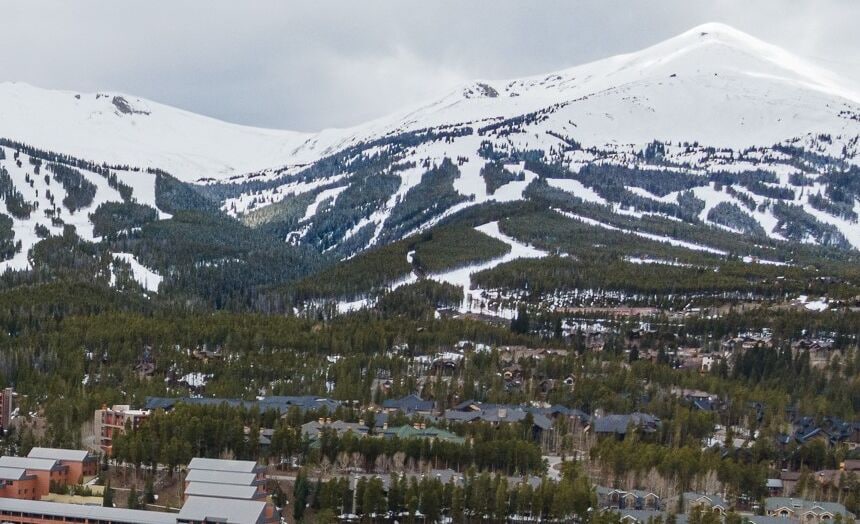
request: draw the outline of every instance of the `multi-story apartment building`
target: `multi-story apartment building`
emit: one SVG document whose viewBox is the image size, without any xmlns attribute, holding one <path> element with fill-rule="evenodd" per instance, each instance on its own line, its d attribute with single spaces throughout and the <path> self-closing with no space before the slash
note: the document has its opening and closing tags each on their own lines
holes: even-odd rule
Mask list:
<svg viewBox="0 0 860 524">
<path fill-rule="evenodd" d="M 95 434 L 98 440 L 101 451 L 110 457 L 112 450 L 114 437 L 125 432 L 127 427 L 133 430 L 137 428 L 141 422 L 149 416 L 150 410 L 131 409 L 130 405 L 115 405 L 111 407 L 104 406 L 100 409 L 95 411 L 94 418 L 94 426 Z"/>
</svg>

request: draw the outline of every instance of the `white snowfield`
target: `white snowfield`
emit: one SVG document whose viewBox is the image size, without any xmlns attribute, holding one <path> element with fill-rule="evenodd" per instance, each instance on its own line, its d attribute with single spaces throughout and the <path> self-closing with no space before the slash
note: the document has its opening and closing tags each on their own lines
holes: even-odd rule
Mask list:
<svg viewBox="0 0 860 524">
<path fill-rule="evenodd" d="M 163 276 L 148 268 L 142 265 L 132 253 L 113 253 L 114 259 L 120 260 L 130 265 L 132 277 L 146 290 L 152 292 L 157 292 L 159 286 L 163 280 Z M 116 277 L 112 274 L 112 280 Z"/>
<path fill-rule="evenodd" d="M 460 173 L 453 186 L 467 199 L 404 234 L 424 230 L 461 209 L 487 202 L 523 200 L 526 187 L 538 176 L 521 163 L 504 166 L 512 173 L 523 173 L 523 179 L 507 183 L 490 194 L 480 171 L 487 161 L 477 152 L 485 141 L 500 149 L 559 151 L 574 140 L 583 147 L 565 152 L 560 159 L 574 174 L 592 162 L 648 168 L 637 155 L 655 140 L 664 145 L 668 168 L 699 174 L 761 170 L 776 174 L 780 187 L 792 187 L 788 178 L 799 170 L 775 145 L 792 144 L 860 166 L 860 89 L 816 65 L 723 24 L 705 24 L 651 47 L 548 74 L 519 79 L 471 82 L 440 98 L 355 127 L 307 133 L 235 125 L 135 97 L 116 93 L 91 94 L 46 90 L 20 83 L 0 83 L 0 137 L 96 162 L 164 170 L 187 182 L 277 181 L 278 173 L 294 174 L 326 156 L 385 137 L 418 130 L 446 131 L 470 128 L 472 132 L 407 148 L 397 162 L 410 168 L 391 171 L 400 178 L 400 186 L 386 202 L 363 217 L 337 241 L 347 241 L 368 225 L 373 232 L 369 246 L 378 243 L 391 213 L 410 189 L 419 183 L 427 165 L 440 164 L 445 158 L 456 159 Z M 338 206 L 338 196 L 352 183 L 349 171 L 300 182 L 295 181 L 235 196 L 222 203 L 222 210 L 238 217 L 311 191 L 319 191 L 289 240 L 300 243 L 316 218 Z M 794 202 L 821 222 L 837 227 L 853 247 L 860 248 L 860 225 L 811 207 L 809 194 L 798 190 Z M 27 249 L 38 240 L 33 233 L 35 225 L 46 221 L 40 210 L 28 221 L 14 220 L 14 230 L 24 249 L 0 267 L 27 268 Z M 774 214 L 761 197 L 735 185 L 732 190 L 753 200 L 757 207 L 749 212 L 771 238 L 781 239 Z M 154 176 L 141 171 L 120 171 L 121 182 L 132 185 L 137 201 L 154 206 Z M 117 200 L 118 194 L 97 178 L 98 192 L 93 207 L 62 218 L 77 227 L 84 238 L 93 234 L 87 216 L 100 202 Z M 710 223 L 708 213 L 722 201 L 745 207 L 737 197 L 712 185 L 691 189 L 706 204 L 698 219 Z M 591 203 L 608 204 L 596 191 L 574 178 L 547 178 L 547 184 Z M 642 197 L 665 203 L 677 202 L 678 192 L 659 197 L 639 188 L 627 188 Z M 9 172 L 29 201 L 24 177 L 29 166 Z M 516 129 L 506 134 L 483 128 L 506 122 Z M 614 212 L 643 217 L 643 211 L 612 206 Z M 374 145 L 366 153 L 384 153 L 388 145 Z M 690 249 L 718 250 L 690 245 Z"/>
<path fill-rule="evenodd" d="M 713 23 L 702 25 L 644 50 L 617 56 L 549 74 L 514 80 L 472 82 L 441 99 L 351 128 L 307 133 L 235 125 L 121 93 L 81 93 L 47 90 L 20 83 L 0 83 L 0 136 L 99 162 L 161 168 L 183 180 L 224 179 L 274 167 L 308 163 L 352 145 L 393 133 L 461 123 L 477 126 L 562 104 L 561 108 L 534 129 L 541 134 L 549 128 L 588 145 L 648 143 L 653 140 L 686 141 L 738 148 L 753 145 L 770 145 L 787 139 L 822 132 L 850 137 L 857 134 L 858 123 L 839 114 L 860 109 L 860 90 L 820 67 L 726 25 Z"/>
<path fill-rule="evenodd" d="M 67 193 L 62 184 L 53 179 L 51 172 L 43 164 L 40 170 L 40 174 L 36 174 L 28 155 L 24 153 L 19 154 L 20 168 L 14 157 L 14 149 L 0 146 L 6 158 L 0 161 L 0 168 L 6 170 L 14 185 L 25 201 L 35 207 L 28 218 L 17 218 L 10 214 L 5 200 L 0 199 L 0 211 L 8 215 L 13 221 L 12 227 L 15 234 L 15 241 L 21 241 L 21 249 L 11 259 L 0 262 L 0 273 L 6 269 L 19 270 L 29 269 L 30 265 L 28 254 L 30 249 L 41 239 L 36 234 L 36 226 L 44 227 L 51 235 L 60 235 L 63 231 L 63 225 L 59 224 L 55 225 L 45 212 L 53 208 L 57 208 L 58 216 L 64 224 L 74 226 L 78 235 L 85 240 L 92 241 L 97 239 L 90 216 L 101 204 L 109 202 L 123 202 L 122 198 L 117 190 L 109 186 L 107 178 L 86 169 L 77 169 L 85 178 L 95 186 L 96 192 L 91 204 L 73 212 L 66 208 L 62 202 Z M 132 197 L 136 202 L 158 209 L 155 203 L 155 175 L 144 172 L 130 172 L 119 170 L 115 172 L 121 181 L 132 188 Z M 169 218 L 170 215 L 159 211 L 159 218 Z M 49 198 L 53 195 L 53 204 Z"/>
<path fill-rule="evenodd" d="M 475 288 L 472 283 L 472 275 L 481 271 L 491 269 L 499 265 L 519 259 L 533 259 L 546 257 L 548 253 L 520 241 L 501 232 L 496 221 L 473 228 L 478 231 L 503 242 L 509 246 L 510 250 L 506 254 L 487 261 L 475 263 L 439 273 L 426 274 L 427 279 L 462 287 L 463 291 L 463 299 L 458 311 L 462 313 L 473 313 L 490 314 L 509 318 L 514 312 L 490 307 L 482 297 L 482 290 Z M 343 313 L 372 306 L 374 302 L 366 297 L 356 300 L 338 302 L 338 310 Z M 405 277 L 385 287 L 390 291 L 417 282 L 420 278 L 413 272 Z M 414 255 L 414 251 L 410 251 L 407 255 L 407 260 L 411 265 Z"/>
</svg>

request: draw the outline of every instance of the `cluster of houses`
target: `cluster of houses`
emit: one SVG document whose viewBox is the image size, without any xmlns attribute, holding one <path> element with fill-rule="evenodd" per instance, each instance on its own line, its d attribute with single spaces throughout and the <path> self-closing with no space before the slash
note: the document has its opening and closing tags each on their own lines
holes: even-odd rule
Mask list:
<svg viewBox="0 0 860 524">
<path fill-rule="evenodd" d="M 690 514 L 697 510 L 717 514 L 721 519 L 735 508 L 720 495 L 691 492 L 686 492 L 673 499 L 664 501 L 659 495 L 649 491 L 633 490 L 629 491 L 602 487 L 597 487 L 598 503 L 601 510 L 618 513 L 621 521 L 630 524 L 644 524 L 659 520 L 663 522 L 667 521 L 671 511 L 679 511 L 674 517 L 676 523 L 682 524 L 686 523 Z M 784 524 L 788 522 L 799 522 L 811 524 L 827 523 L 837 521 L 847 522 L 855 517 L 840 503 L 811 501 L 800 498 L 782 497 L 767 497 L 764 502 L 764 515 L 743 514 L 743 519 L 753 524 Z"/>
<path fill-rule="evenodd" d="M 815 441 L 822 441 L 827 447 L 843 443 L 850 449 L 856 449 L 860 444 L 860 421 L 845 421 L 838 417 L 826 416 L 819 418 L 807 416 L 798 417 L 792 413 L 788 414 L 792 421 L 792 432 L 778 435 L 777 444 L 783 447 L 793 443 L 803 445 Z"/>
</svg>

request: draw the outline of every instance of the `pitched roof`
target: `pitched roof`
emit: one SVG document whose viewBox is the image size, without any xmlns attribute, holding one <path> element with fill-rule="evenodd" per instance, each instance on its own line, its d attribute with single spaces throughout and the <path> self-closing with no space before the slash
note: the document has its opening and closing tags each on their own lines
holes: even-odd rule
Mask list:
<svg viewBox="0 0 860 524">
<path fill-rule="evenodd" d="M 191 460 L 188 466 L 188 470 L 206 470 L 235 473 L 255 473 L 263 468 L 254 461 L 216 459 L 196 457 Z"/>
<path fill-rule="evenodd" d="M 534 425 L 545 430 L 552 427 L 552 421 L 539 411 L 516 405 L 492 404 L 485 404 L 475 403 L 470 405 L 476 406 L 477 410 L 467 411 L 458 410 L 457 407 L 445 411 L 443 418 L 447 420 L 470 422 L 468 421 L 480 420 L 492 423 L 511 423 L 523 421 L 530 414 L 532 418 Z"/>
<path fill-rule="evenodd" d="M 195 521 L 218 522 L 225 524 L 258 524 L 263 523 L 266 503 L 261 501 L 231 500 L 193 496 L 187 499 L 176 518 L 180 521 L 191 520 Z"/>
<path fill-rule="evenodd" d="M 0 467 L 0 480 L 20 480 L 26 476 L 26 472 L 23 468 Z"/>
<path fill-rule="evenodd" d="M 401 439 L 414 438 L 422 438 L 435 439 L 458 443 L 466 442 L 464 438 L 445 430 L 434 427 L 427 427 L 422 429 L 418 429 L 408 425 L 389 428 L 384 431 L 384 436 L 391 438 L 396 437 Z"/>
<path fill-rule="evenodd" d="M 249 500 L 253 500 L 262 496 L 255 486 L 248 486 L 232 484 L 223 484 L 200 482 L 190 482 L 185 489 L 185 494 L 189 496 L 198 496 L 230 499 Z"/>
<path fill-rule="evenodd" d="M 66 461 L 83 461 L 92 456 L 87 451 L 55 448 L 33 447 L 26 457 L 30 458 L 39 458 Z"/>
<path fill-rule="evenodd" d="M 256 407 L 262 412 L 275 411 L 281 414 L 287 413 L 291 408 L 295 407 L 302 411 L 323 409 L 324 408 L 333 411 L 340 405 L 340 401 L 313 396 L 272 396 L 248 401 L 240 399 L 195 397 L 179 397 L 175 398 L 159 397 L 147 397 L 145 401 L 145 409 L 152 410 L 158 409 L 171 410 L 176 404 L 203 405 L 217 406 L 224 404 L 235 407 L 243 406 L 249 409 Z"/>
<path fill-rule="evenodd" d="M 2 456 L 0 459 L 0 467 L 17 468 L 32 470 L 52 470 L 59 467 L 58 461 L 53 459 L 34 458 L 22 457 Z"/>
<path fill-rule="evenodd" d="M 715 495 L 692 492 L 685 492 L 683 495 L 684 500 L 688 503 L 705 502 L 711 506 L 718 506 L 728 510 L 729 506 L 728 503 L 720 495 Z"/>
<path fill-rule="evenodd" d="M 593 421 L 594 431 L 597 433 L 612 433 L 620 435 L 624 435 L 630 426 L 643 429 L 647 431 L 654 431 L 660 424 L 660 420 L 652 415 L 644 413 L 635 412 L 630 414 L 610 414 L 600 417 L 596 417 Z"/>
<path fill-rule="evenodd" d="M 92 521 L 105 521 L 115 523 L 140 524 L 176 524 L 176 514 L 160 512 L 72 504 L 5 498 L 0 498 L 0 512 L 13 512 L 46 516 L 67 517 L 85 519 Z"/>
<path fill-rule="evenodd" d="M 254 486 L 257 482 L 255 473 L 239 473 L 208 470 L 192 470 L 188 472 L 185 480 L 189 482 L 200 482 L 220 484 L 229 484 L 249 486 Z"/>
<path fill-rule="evenodd" d="M 434 408 L 434 402 L 431 400 L 424 400 L 417 395 L 411 394 L 399 399 L 388 399 L 383 402 L 383 408 L 388 409 L 393 409 L 402 411 L 406 413 L 419 412 L 431 412 Z"/>
<path fill-rule="evenodd" d="M 775 511 L 781 508 L 788 508 L 797 513 L 801 513 L 812 512 L 818 514 L 826 512 L 834 515 L 839 514 L 853 518 L 855 516 L 847 511 L 845 507 L 841 504 L 832 502 L 822 502 L 810 501 L 798 498 L 780 497 L 769 497 L 765 499 L 765 507 L 767 511 Z"/>
</svg>

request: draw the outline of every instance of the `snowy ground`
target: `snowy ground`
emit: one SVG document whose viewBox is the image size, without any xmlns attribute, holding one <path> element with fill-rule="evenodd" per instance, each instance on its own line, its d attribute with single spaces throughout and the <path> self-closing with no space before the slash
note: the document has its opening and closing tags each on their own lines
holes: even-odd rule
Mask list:
<svg viewBox="0 0 860 524">
<path fill-rule="evenodd" d="M 141 264 L 132 253 L 113 253 L 114 258 L 127 263 L 131 266 L 132 276 L 146 291 L 157 292 L 159 286 L 163 280 L 162 276 Z"/>
<path fill-rule="evenodd" d="M 498 222 L 491 222 L 475 228 L 478 231 L 503 242 L 510 247 L 510 251 L 505 255 L 486 261 L 439 273 L 428 274 L 425 278 L 462 287 L 464 295 L 459 311 L 463 313 L 469 312 L 486 314 L 491 312 L 486 303 L 479 298 L 482 294 L 481 290 L 472 289 L 471 275 L 517 259 L 528 258 L 541 258 L 547 256 L 546 252 L 523 243 L 501 232 L 499 228 Z M 351 301 L 342 301 L 338 303 L 338 311 L 343 313 L 373 306 L 373 301 L 366 297 Z M 418 280 L 418 276 L 414 272 L 402 279 L 387 286 L 389 292 L 402 286 L 412 284 Z M 414 255 L 414 251 L 410 251 L 406 256 L 411 265 Z M 510 316 L 513 312 L 496 312 L 503 316 Z"/>
</svg>

